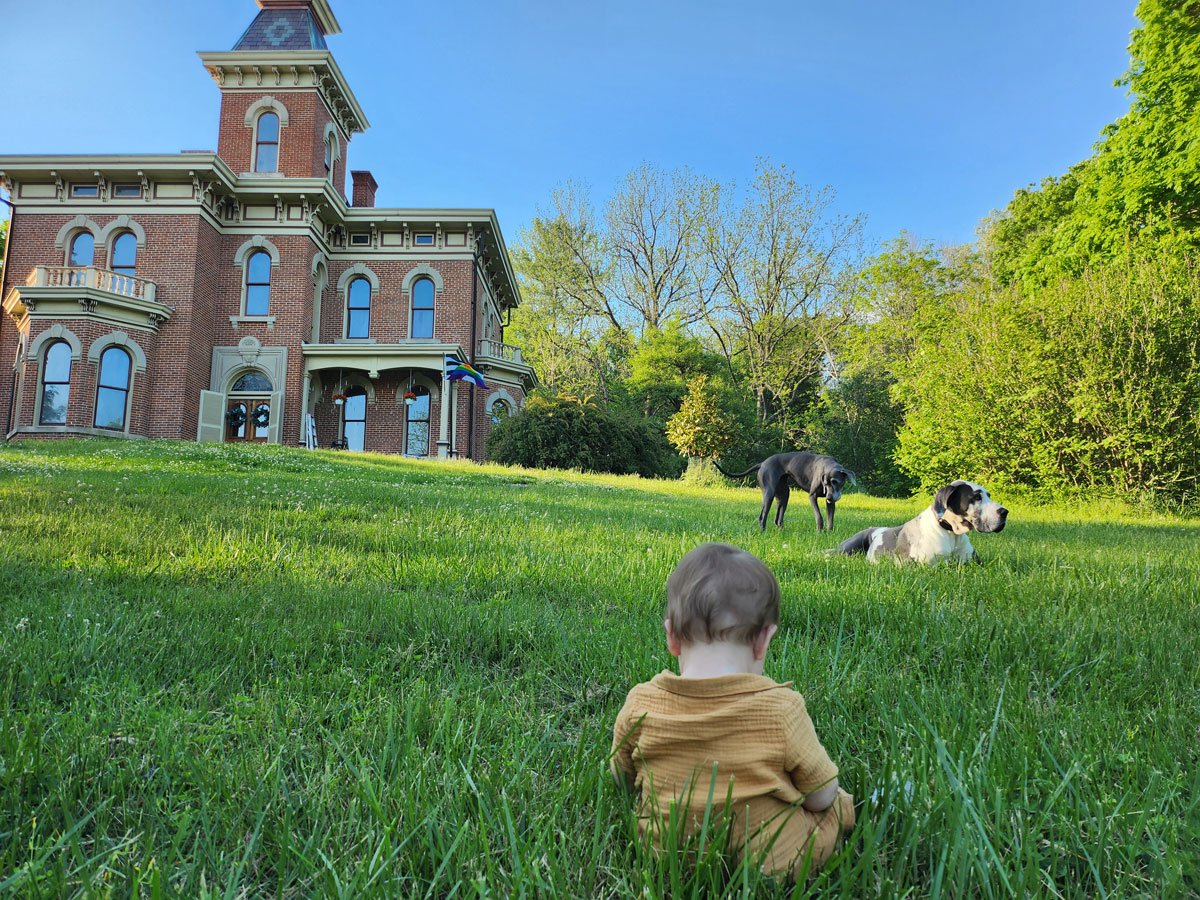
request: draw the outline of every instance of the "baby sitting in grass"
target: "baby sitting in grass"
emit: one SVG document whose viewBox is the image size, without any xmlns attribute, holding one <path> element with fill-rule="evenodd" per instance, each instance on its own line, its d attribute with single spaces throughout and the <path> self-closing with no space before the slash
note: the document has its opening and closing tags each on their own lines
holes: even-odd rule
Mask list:
<svg viewBox="0 0 1200 900">
<path fill-rule="evenodd" d="M 639 831 L 661 850 L 668 823 L 678 822 L 679 838 L 698 833 L 709 809 L 713 821 L 725 814 L 734 851 L 761 863 L 764 873 L 792 877 L 820 866 L 832 855 L 842 834 L 854 826 L 853 798 L 838 787 L 838 770 L 818 740 L 803 699 L 788 682 L 781 684 L 762 675 L 765 656 L 779 619 L 780 589 L 771 571 L 756 556 L 727 544 L 708 543 L 688 552 L 668 578 L 665 629 L 668 649 L 679 661 L 680 675 L 665 671 L 630 691 L 615 724 L 611 767 L 617 780 L 639 794 Z"/>
</svg>

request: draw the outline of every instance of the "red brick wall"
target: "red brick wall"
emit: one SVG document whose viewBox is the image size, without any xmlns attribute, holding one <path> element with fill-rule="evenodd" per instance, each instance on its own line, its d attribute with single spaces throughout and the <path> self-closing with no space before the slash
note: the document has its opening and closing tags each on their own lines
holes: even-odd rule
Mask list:
<svg viewBox="0 0 1200 900">
<path fill-rule="evenodd" d="M 449 343 L 458 343 L 465 349 L 470 349 L 470 276 L 471 262 L 467 260 L 433 260 L 421 261 L 362 259 L 363 264 L 372 270 L 379 280 L 379 291 L 372 295 L 370 337 L 378 343 L 396 343 L 409 339 L 410 308 L 411 298 L 402 291 L 405 276 L 422 262 L 441 273 L 444 291 L 435 296 L 434 323 L 434 340 Z M 330 288 L 324 295 L 322 309 L 321 342 L 330 343 L 343 338 L 345 329 L 346 301 L 345 290 L 338 292 L 337 287 L 341 274 L 355 265 L 355 261 L 331 260 L 329 264 Z"/>
<path fill-rule="evenodd" d="M 289 177 L 324 177 L 325 127 L 334 119 L 317 91 L 264 91 L 260 93 L 227 92 L 222 95 L 217 154 L 237 173 L 253 172 L 255 125 L 245 125 L 246 111 L 265 96 L 271 96 L 284 105 L 288 113 L 286 127 L 281 124 L 278 172 Z M 341 151 L 340 159 L 334 162 L 333 184 L 344 198 L 348 156 L 348 139 L 335 122 Z"/>
</svg>

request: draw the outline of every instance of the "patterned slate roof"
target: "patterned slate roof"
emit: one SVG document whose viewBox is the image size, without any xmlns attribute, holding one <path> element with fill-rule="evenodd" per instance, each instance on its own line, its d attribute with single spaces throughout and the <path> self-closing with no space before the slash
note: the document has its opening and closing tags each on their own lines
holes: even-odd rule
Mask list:
<svg viewBox="0 0 1200 900">
<path fill-rule="evenodd" d="M 328 50 L 325 39 L 310 10 L 297 8 L 285 9 L 263 8 L 234 47 L 234 51 L 249 50 Z"/>
</svg>

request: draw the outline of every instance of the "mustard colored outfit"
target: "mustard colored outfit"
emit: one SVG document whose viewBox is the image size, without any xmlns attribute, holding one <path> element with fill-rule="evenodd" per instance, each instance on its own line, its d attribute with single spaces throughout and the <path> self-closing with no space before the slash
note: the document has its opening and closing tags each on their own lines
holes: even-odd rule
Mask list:
<svg viewBox="0 0 1200 900">
<path fill-rule="evenodd" d="M 822 865 L 854 824 L 853 797 L 840 789 L 831 807 L 816 814 L 801 807 L 804 797 L 830 783 L 839 772 L 818 739 L 802 696 L 787 683 L 780 684 L 767 677 L 747 674 L 695 679 L 664 672 L 630 690 L 615 724 L 611 765 L 615 777 L 639 793 L 640 831 L 661 847 L 658 831 L 670 819 L 672 803 L 685 815 L 685 834 L 698 830 L 711 792 L 714 814 L 724 810 L 733 816 L 732 840 L 738 853 L 763 854 L 763 870 L 771 874 L 793 874 L 797 865 L 810 854 L 812 868 Z"/>
</svg>

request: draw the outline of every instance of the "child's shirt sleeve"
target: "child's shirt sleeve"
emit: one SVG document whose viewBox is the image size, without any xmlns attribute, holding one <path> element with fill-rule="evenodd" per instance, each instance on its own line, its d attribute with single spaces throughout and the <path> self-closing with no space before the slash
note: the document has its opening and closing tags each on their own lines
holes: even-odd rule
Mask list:
<svg viewBox="0 0 1200 900">
<path fill-rule="evenodd" d="M 636 772 L 632 755 L 636 740 L 635 732 L 640 722 L 641 714 L 636 712 L 635 691 L 631 691 L 618 714 L 614 727 L 613 741 L 610 756 L 610 769 L 615 780 L 630 791 L 635 787 Z"/>
<path fill-rule="evenodd" d="M 838 775 L 839 769 L 832 761 L 819 740 L 802 696 L 793 692 L 789 700 L 784 717 L 784 765 L 798 791 L 807 795 L 829 784 Z"/>
</svg>

